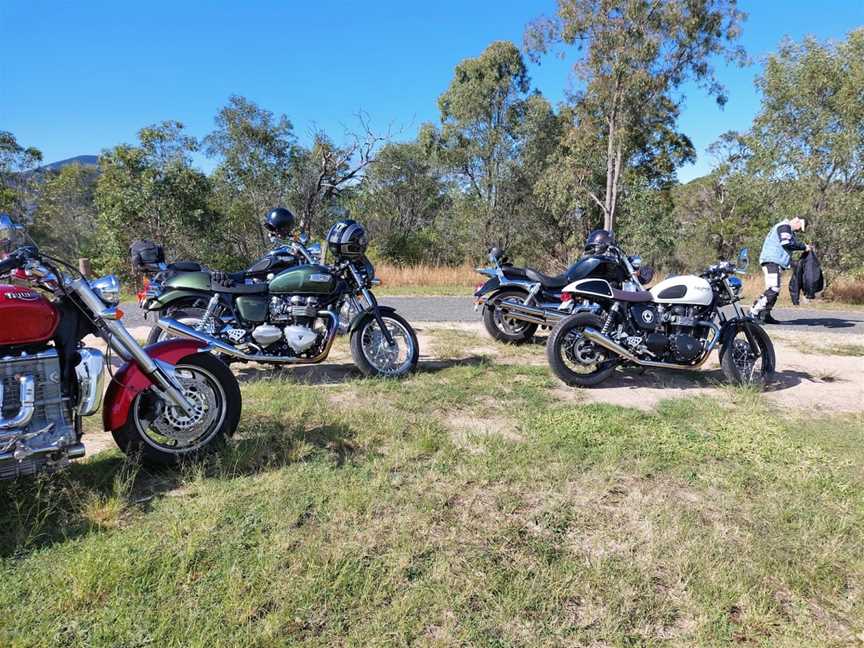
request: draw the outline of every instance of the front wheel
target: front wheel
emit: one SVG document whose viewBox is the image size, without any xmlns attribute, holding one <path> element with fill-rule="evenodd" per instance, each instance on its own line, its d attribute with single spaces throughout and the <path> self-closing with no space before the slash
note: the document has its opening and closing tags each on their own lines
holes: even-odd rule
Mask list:
<svg viewBox="0 0 864 648">
<path fill-rule="evenodd" d="M 721 368 L 727 381 L 736 385 L 762 387 L 769 380 L 775 369 L 776 363 L 776 357 L 773 345 L 767 333 L 761 326 L 754 325 L 749 327 L 753 342 L 758 348 L 758 358 L 744 329 L 740 327 L 725 343 L 720 352 Z"/>
<path fill-rule="evenodd" d="M 152 465 L 175 466 L 185 459 L 193 459 L 221 446 L 226 438 L 233 434 L 238 424 L 241 411 L 241 395 L 237 379 L 223 362 L 208 353 L 198 353 L 183 358 L 174 366 L 176 378 L 182 386 L 185 395 L 194 405 L 194 410 L 190 415 L 167 403 L 151 389 L 144 390 L 135 397 L 124 425 L 112 432 L 116 443 L 127 454 L 139 454 L 144 462 Z"/>
<path fill-rule="evenodd" d="M 587 328 L 602 330 L 603 320 L 593 313 L 578 313 L 561 320 L 553 330 L 546 344 L 547 359 L 554 374 L 568 386 L 587 387 L 595 386 L 608 378 L 619 363 L 617 356 L 583 337 L 583 331 Z"/>
<path fill-rule="evenodd" d="M 350 345 L 353 360 L 362 373 L 367 376 L 400 377 L 410 373 L 416 368 L 419 356 L 419 344 L 414 330 L 404 318 L 392 312 L 390 313 L 381 313 L 381 317 L 395 344 L 391 346 L 387 341 L 376 319 L 370 315 L 359 325 L 350 337 Z"/>
</svg>

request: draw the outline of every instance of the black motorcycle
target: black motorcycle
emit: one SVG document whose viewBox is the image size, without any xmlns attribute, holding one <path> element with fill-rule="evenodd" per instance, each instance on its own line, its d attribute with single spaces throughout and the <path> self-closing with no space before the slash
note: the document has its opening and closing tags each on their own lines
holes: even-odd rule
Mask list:
<svg viewBox="0 0 864 648">
<path fill-rule="evenodd" d="M 656 368 L 692 370 L 702 365 L 717 347 L 722 370 L 729 383 L 760 386 L 769 378 L 775 367 L 775 352 L 769 336 L 757 322 L 745 316 L 739 307 L 742 282 L 735 274 L 746 267 L 748 259 L 746 248 L 739 257 L 738 268 L 731 262 L 723 261 L 711 266 L 699 275 L 669 277 L 647 291 L 620 291 L 602 279 L 582 279 L 566 286 L 563 291 L 575 297 L 595 300 L 604 305 L 604 314 L 578 313 L 559 321 L 545 346 L 552 371 L 569 386 L 590 387 L 605 381 L 619 365 Z"/>
<path fill-rule="evenodd" d="M 641 257 L 625 255 L 612 240 L 600 246 L 586 245 L 586 254 L 560 275 L 549 276 L 531 268 L 515 267 L 501 249 L 491 248 L 489 255 L 491 267 L 477 269 L 478 273 L 488 276 L 489 280 L 475 289 L 475 309 L 483 308 L 484 327 L 493 339 L 513 344 L 519 344 L 531 339 L 539 326 L 550 328 L 563 318 L 575 312 L 587 311 L 598 312 L 600 308 L 596 302 L 582 298 L 573 300 L 561 290 L 574 281 L 586 278 L 603 279 L 615 287 L 637 290 L 653 279 L 653 269 L 642 266 Z"/>
<path fill-rule="evenodd" d="M 228 360 L 277 364 L 311 364 L 325 361 L 339 329 L 340 315 L 349 307 L 355 314 L 347 328 L 353 360 L 364 375 L 398 377 L 415 370 L 418 361 L 419 346 L 414 329 L 392 308 L 379 305 L 370 288 L 377 284 L 373 265 L 365 255 L 367 244 L 365 230 L 352 219 L 333 225 L 327 237 L 327 244 L 335 259 L 334 264 L 307 263 L 295 266 L 271 276 L 265 281 L 247 281 L 236 283 L 224 275 L 217 277 L 208 272 L 188 272 L 176 274 L 151 291 L 142 306 L 147 310 L 159 312 L 161 316 L 151 333 L 151 338 L 182 337 L 200 340 Z"/>
</svg>

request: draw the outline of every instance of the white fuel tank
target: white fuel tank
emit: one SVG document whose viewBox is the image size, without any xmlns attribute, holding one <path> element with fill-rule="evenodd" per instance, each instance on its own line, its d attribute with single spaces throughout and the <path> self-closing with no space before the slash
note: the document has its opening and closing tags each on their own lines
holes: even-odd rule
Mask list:
<svg viewBox="0 0 864 648">
<path fill-rule="evenodd" d="M 670 277 L 662 281 L 650 289 L 655 303 L 674 304 L 711 305 L 713 298 L 713 293 L 709 282 L 700 277 L 692 275 Z"/>
</svg>

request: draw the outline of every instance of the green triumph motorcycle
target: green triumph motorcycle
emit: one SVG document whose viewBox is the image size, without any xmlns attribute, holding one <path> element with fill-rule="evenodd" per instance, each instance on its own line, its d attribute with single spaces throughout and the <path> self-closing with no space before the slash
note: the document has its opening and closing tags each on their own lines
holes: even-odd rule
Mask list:
<svg viewBox="0 0 864 648">
<path fill-rule="evenodd" d="M 156 341 L 170 337 L 181 337 L 199 340 L 227 360 L 276 364 L 312 364 L 325 361 L 340 327 L 340 313 L 353 313 L 347 328 L 353 360 L 363 374 L 369 376 L 400 377 L 414 370 L 418 362 L 419 344 L 412 326 L 392 308 L 379 305 L 370 289 L 376 283 L 373 266 L 365 255 L 368 240 L 364 228 L 351 219 L 334 224 L 327 236 L 327 246 L 336 261 L 331 265 L 308 263 L 284 270 L 261 282 L 234 283 L 225 275 L 218 276 L 206 271 L 177 273 L 149 293 L 142 304 L 143 309 L 161 314 L 150 336 Z"/>
</svg>

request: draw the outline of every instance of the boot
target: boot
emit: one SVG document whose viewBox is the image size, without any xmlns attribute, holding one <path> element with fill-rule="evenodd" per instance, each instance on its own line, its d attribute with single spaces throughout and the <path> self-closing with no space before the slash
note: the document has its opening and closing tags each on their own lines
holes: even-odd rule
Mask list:
<svg viewBox="0 0 864 648">
<path fill-rule="evenodd" d="M 783 323 L 773 317 L 769 309 L 762 314 L 760 318 L 764 324 L 775 325 Z"/>
</svg>

